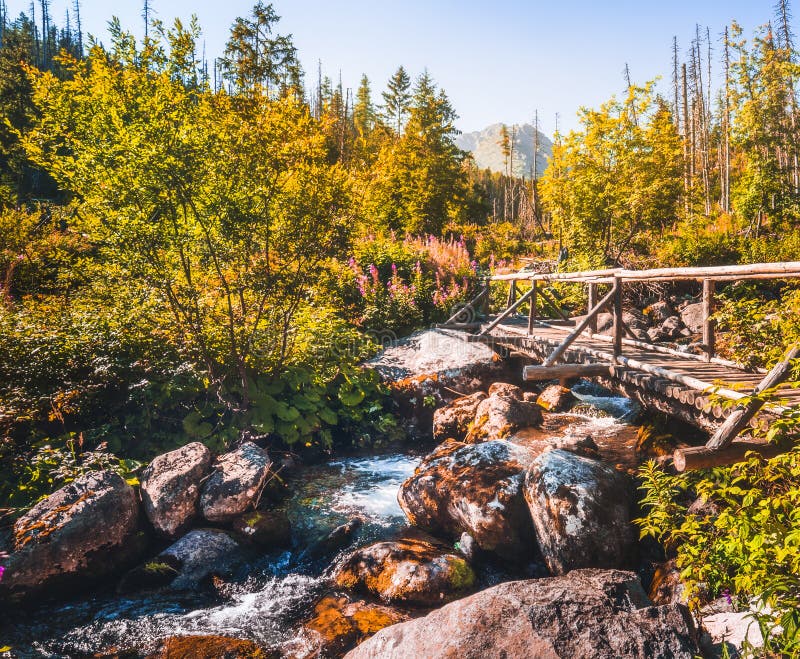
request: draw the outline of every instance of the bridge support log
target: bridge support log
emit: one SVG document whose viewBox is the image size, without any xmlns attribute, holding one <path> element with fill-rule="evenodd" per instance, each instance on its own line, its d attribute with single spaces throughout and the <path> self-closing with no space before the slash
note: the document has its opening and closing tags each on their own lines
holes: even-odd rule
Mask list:
<svg viewBox="0 0 800 659">
<path fill-rule="evenodd" d="M 751 398 L 746 404 L 733 411 L 711 439 L 706 444 L 706 448 L 713 450 L 718 450 L 730 444 L 734 439 L 748 424 L 752 418 L 764 405 L 765 401 L 758 398 L 760 394 L 784 381 L 790 374 L 792 360 L 800 356 L 800 344 L 795 344 L 786 353 L 783 360 L 777 364 L 773 368 L 755 388 L 752 394 L 755 398 Z"/>
<path fill-rule="evenodd" d="M 721 449 L 709 449 L 705 446 L 677 449 L 673 455 L 673 461 L 676 471 L 681 472 L 691 470 L 724 466 L 743 461 L 747 452 L 754 451 L 766 459 L 777 456 L 786 450 L 772 443 L 747 441 L 735 441 Z"/>
<path fill-rule="evenodd" d="M 576 364 L 570 363 L 549 366 L 539 365 L 535 365 L 525 366 L 523 370 L 523 380 L 528 381 L 541 381 L 555 379 L 606 376 L 611 376 L 611 364 Z"/>
</svg>

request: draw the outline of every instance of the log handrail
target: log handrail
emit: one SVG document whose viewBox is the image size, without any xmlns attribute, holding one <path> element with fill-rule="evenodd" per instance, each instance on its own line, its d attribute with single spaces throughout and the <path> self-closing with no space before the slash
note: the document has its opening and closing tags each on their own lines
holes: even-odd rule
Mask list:
<svg viewBox="0 0 800 659">
<path fill-rule="evenodd" d="M 530 271 L 524 271 L 494 275 L 489 278 L 493 281 L 507 281 L 520 280 L 612 283 L 614 278 L 632 281 L 663 280 L 691 280 L 714 279 L 721 280 L 761 278 L 765 279 L 800 276 L 800 262 L 776 262 L 772 263 L 747 264 L 723 266 L 663 268 L 642 270 L 630 270 L 621 268 L 557 273 L 537 273 Z"/>
</svg>

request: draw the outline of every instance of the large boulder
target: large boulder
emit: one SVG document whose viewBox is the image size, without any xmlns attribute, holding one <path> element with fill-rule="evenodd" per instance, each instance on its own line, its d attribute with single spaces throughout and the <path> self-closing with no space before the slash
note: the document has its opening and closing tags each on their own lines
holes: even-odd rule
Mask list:
<svg viewBox="0 0 800 659">
<path fill-rule="evenodd" d="M 329 594 L 322 597 L 316 604 L 311 618 L 304 623 L 302 630 L 307 638 L 314 656 L 340 656 L 345 652 L 383 628 L 407 620 L 409 616 L 390 607 L 351 598 L 345 595 Z"/>
<path fill-rule="evenodd" d="M 221 523 L 227 522 L 247 511 L 256 507 L 260 495 L 270 474 L 271 461 L 266 451 L 251 442 L 245 442 L 237 450 L 219 456 L 214 464 L 214 472 L 206 482 L 202 492 L 200 502 L 203 516 L 210 522 Z"/>
<path fill-rule="evenodd" d="M 398 341 L 394 336 L 380 337 L 387 347 L 375 358 L 365 363 L 366 367 L 375 370 L 389 387 L 399 413 L 406 421 L 406 427 L 417 435 L 430 437 L 434 410 L 454 399 L 453 391 L 467 395 L 486 389 L 491 382 L 504 379 L 505 374 L 519 374 L 516 366 L 500 358 L 490 346 L 480 343 L 467 341 L 470 335 L 466 332 L 438 329 L 422 330 Z"/>
<path fill-rule="evenodd" d="M 478 406 L 488 395 L 483 392 L 476 392 L 470 395 L 458 398 L 447 405 L 435 410 L 433 416 L 433 436 L 436 441 L 442 441 L 451 438 L 461 441 L 465 438 L 475 417 Z"/>
<path fill-rule="evenodd" d="M 542 454 L 534 460 L 526 474 L 523 490 L 535 528 L 540 549 L 548 568 L 555 574 L 563 574 L 575 568 L 588 567 L 618 567 L 626 564 L 634 539 L 633 528 L 630 521 L 631 487 L 627 477 L 605 463 L 556 448 Z"/>
<path fill-rule="evenodd" d="M 156 531 L 164 537 L 171 539 L 177 538 L 189 528 L 192 522 L 197 516 L 202 481 L 210 471 L 212 457 L 208 448 L 200 442 L 193 442 L 178 449 L 156 457 L 142 474 L 141 483 L 141 497 L 145 513 Z"/>
<path fill-rule="evenodd" d="M 451 552 L 447 546 L 423 534 L 417 533 L 391 541 L 379 542 L 357 549 L 344 557 L 335 567 L 332 578 L 336 586 L 368 593 L 379 597 L 388 603 L 403 603 L 413 605 L 434 606 L 461 597 L 474 585 L 475 575 L 465 558 Z"/>
<path fill-rule="evenodd" d="M 512 657 L 546 659 L 691 659 L 697 651 L 691 617 L 687 609 L 680 605 L 652 607 L 634 573 L 612 570 L 578 570 L 561 577 L 503 583 L 447 605 L 423 617 L 383 629 L 346 655 L 347 659 L 405 659 L 409 657 L 457 657 L 461 659 L 487 659 Z"/>
<path fill-rule="evenodd" d="M 170 583 L 170 587 L 177 590 L 195 589 L 207 576 L 226 571 L 239 557 L 239 544 L 226 532 L 216 529 L 196 529 L 191 531 L 161 553 L 152 564 L 157 565 L 161 563 L 172 566 L 174 570 L 174 577 Z"/>
<path fill-rule="evenodd" d="M 14 552 L 4 561 L 5 569 L 0 587 L 1 600 L 21 599 L 41 591 L 68 586 L 78 579 L 95 580 L 114 570 L 130 558 L 130 550 L 137 544 L 132 540 L 137 530 L 138 508 L 134 490 L 121 476 L 111 470 L 86 473 L 38 503 L 14 524 Z"/>
<path fill-rule="evenodd" d="M 491 395 L 480 403 L 476 409 L 475 418 L 466 439 L 469 443 L 506 438 L 521 428 L 540 425 L 543 419 L 542 410 L 536 403 L 527 401 L 514 395 L 501 391 Z"/>
<path fill-rule="evenodd" d="M 410 523 L 429 532 L 457 538 L 464 532 L 469 533 L 481 549 L 494 552 L 506 558 L 523 560 L 533 558 L 535 550 L 535 536 L 522 492 L 525 471 L 536 455 L 526 448 L 503 440 L 498 440 L 469 445 L 451 440 L 443 444 L 423 459 L 413 475 L 403 483 L 398 493 L 398 500 Z"/>
</svg>

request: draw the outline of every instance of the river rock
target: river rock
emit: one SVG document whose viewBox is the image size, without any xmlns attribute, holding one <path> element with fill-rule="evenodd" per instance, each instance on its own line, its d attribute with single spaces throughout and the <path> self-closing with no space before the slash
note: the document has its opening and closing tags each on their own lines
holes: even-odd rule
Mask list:
<svg viewBox="0 0 800 659">
<path fill-rule="evenodd" d="M 504 395 L 513 397 L 523 401 L 524 397 L 524 393 L 522 389 L 516 385 L 503 382 L 493 382 L 488 389 L 488 396 L 497 395 Z"/>
<path fill-rule="evenodd" d="M 356 600 L 344 595 L 329 594 L 321 598 L 315 606 L 312 617 L 302 626 L 314 650 L 314 656 L 340 656 L 345 652 L 383 628 L 407 620 L 409 616 L 393 608 L 360 600 Z"/>
<path fill-rule="evenodd" d="M 159 646 L 157 650 L 147 655 L 146 659 L 266 659 L 275 655 L 266 652 L 253 641 L 222 636 L 206 635 L 196 635 L 192 636 L 178 636 L 166 638 L 159 642 Z M 131 656 L 139 656 L 138 653 L 131 653 Z M 119 656 L 128 656 L 123 654 Z"/>
<path fill-rule="evenodd" d="M 355 535 L 363 525 L 362 519 L 356 517 L 351 519 L 347 522 L 335 528 L 326 536 L 321 539 L 311 546 L 304 552 L 304 556 L 313 559 L 319 559 L 325 557 L 331 557 L 339 551 L 349 545 L 353 540 Z"/>
<path fill-rule="evenodd" d="M 434 329 L 421 331 L 399 340 L 393 336 L 381 337 L 387 347 L 375 358 L 365 363 L 365 367 L 374 369 L 389 387 L 400 415 L 405 418 L 408 429 L 417 435 L 430 437 L 434 410 L 453 399 L 453 391 L 466 395 L 487 389 L 490 383 L 499 380 L 512 373 L 518 376 L 516 366 L 500 358 L 491 347 L 481 343 L 468 341 L 469 333 L 451 330 Z"/>
<path fill-rule="evenodd" d="M 443 441 L 451 437 L 460 441 L 465 438 L 474 419 L 478 406 L 488 395 L 483 392 L 476 392 L 470 395 L 458 398 L 444 407 L 435 410 L 433 417 L 433 436 L 436 441 Z"/>
<path fill-rule="evenodd" d="M 355 550 L 341 560 L 335 567 L 332 578 L 337 587 L 366 592 L 379 597 L 389 603 L 404 603 L 413 605 L 432 606 L 447 602 L 461 596 L 473 586 L 476 576 L 464 558 L 450 552 L 449 547 L 422 533 L 412 533 L 393 541 L 377 542 Z"/>
<path fill-rule="evenodd" d="M 423 459 L 413 475 L 402 484 L 398 493 L 398 500 L 411 524 L 433 534 L 444 534 L 455 539 L 465 532 L 470 534 L 480 548 L 510 559 L 532 559 L 535 545 L 534 531 L 522 493 L 522 485 L 525 471 L 534 459 L 534 453 L 522 446 L 501 440 L 469 445 L 450 440 Z"/>
<path fill-rule="evenodd" d="M 8 601 L 25 598 L 40 591 L 60 588 L 73 583 L 78 579 L 93 581 L 111 572 L 130 559 L 131 549 L 140 548 L 134 540 L 137 531 L 138 507 L 134 490 L 121 476 L 112 471 L 97 471 L 83 475 L 38 503 L 13 525 L 14 551 L 4 562 L 5 570 L 0 587 L 0 599 Z"/>
<path fill-rule="evenodd" d="M 285 548 L 291 546 L 291 527 L 287 515 L 281 511 L 268 511 L 258 510 L 247 513 L 235 519 L 230 527 L 248 541 L 265 550 L 271 550 L 277 548 Z"/>
<path fill-rule="evenodd" d="M 542 410 L 537 404 L 526 401 L 519 397 L 502 393 L 496 393 L 481 401 L 477 408 L 472 426 L 466 438 L 467 442 L 472 443 L 505 438 L 522 428 L 540 425 L 542 421 Z"/>
<path fill-rule="evenodd" d="M 569 388 L 558 385 L 550 385 L 544 389 L 538 397 L 536 402 L 542 408 L 552 413 L 564 412 L 570 408 L 577 400 Z"/>
<path fill-rule="evenodd" d="M 209 473 L 212 457 L 208 448 L 200 442 L 193 442 L 178 449 L 156 457 L 144 471 L 141 480 L 141 496 L 144 510 L 153 527 L 161 536 L 171 539 L 178 537 L 187 530 L 198 514 L 198 507 L 202 480 Z"/>
<path fill-rule="evenodd" d="M 691 331 L 686 328 L 681 320 L 678 316 L 673 316 L 668 318 L 661 324 L 660 329 L 664 335 L 671 339 L 677 338 L 683 336 L 691 336 Z"/>
<path fill-rule="evenodd" d="M 701 302 L 686 305 L 680 312 L 680 317 L 683 323 L 691 332 L 696 334 L 702 332 L 704 322 L 703 317 L 703 306 Z"/>
<path fill-rule="evenodd" d="M 271 462 L 266 451 L 251 442 L 245 442 L 237 450 L 219 456 L 214 464 L 214 472 L 206 482 L 202 492 L 200 503 L 203 515 L 209 522 L 222 523 L 227 522 L 251 508 L 255 508 L 270 473 Z"/>
<path fill-rule="evenodd" d="M 462 659 L 521 658 L 552 659 L 691 659 L 697 651 L 691 617 L 687 609 L 680 605 L 652 606 L 634 573 L 615 570 L 576 570 L 565 576 L 503 583 L 437 609 L 424 617 L 394 625 L 379 632 L 346 655 L 347 659 L 406 659 L 410 657 L 450 657 Z"/>
<path fill-rule="evenodd" d="M 170 587 L 177 590 L 195 589 L 202 580 L 212 574 L 226 570 L 239 556 L 239 545 L 227 532 L 216 529 L 195 529 L 185 535 L 159 555 L 156 562 L 161 561 L 176 566 L 177 576 L 170 582 Z"/>
<path fill-rule="evenodd" d="M 527 472 L 523 489 L 543 557 L 552 574 L 561 574 L 580 567 L 618 567 L 626 563 L 634 539 L 633 529 L 630 522 L 630 505 L 633 498 L 627 477 L 613 468 L 598 461 L 557 449 L 542 454 L 534 460 Z"/>
</svg>

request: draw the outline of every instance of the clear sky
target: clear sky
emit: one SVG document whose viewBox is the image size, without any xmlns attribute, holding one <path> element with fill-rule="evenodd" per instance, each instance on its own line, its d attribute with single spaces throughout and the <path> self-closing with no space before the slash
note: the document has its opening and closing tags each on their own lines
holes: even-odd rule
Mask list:
<svg viewBox="0 0 800 659">
<path fill-rule="evenodd" d="M 545 133 L 553 133 L 557 112 L 562 129 L 574 128 L 576 111 L 580 105 L 595 106 L 624 89 L 623 70 L 627 61 L 635 83 L 661 76 L 670 83 L 672 37 L 677 35 L 682 53 L 688 48 L 696 24 L 709 27 L 718 47 L 723 27 L 735 18 L 748 34 L 772 17 L 774 0 L 460 0 L 274 0 L 273 4 L 281 18 L 279 33 L 292 33 L 309 80 L 315 79 L 318 59 L 322 61 L 323 71 L 336 80 L 340 72 L 345 86 L 356 87 L 362 73 L 368 74 L 377 100 L 390 74 L 401 64 L 414 75 L 426 68 L 447 92 L 460 116 L 458 127 L 467 132 L 498 122 L 519 123 L 531 120 L 536 108 Z M 203 27 L 209 58 L 222 53 L 229 28 L 235 17 L 248 14 L 254 3 L 249 0 L 210 2 L 183 0 L 151 0 L 157 17 L 166 21 L 196 13 Z M 81 0 L 84 29 L 104 41 L 108 19 L 115 14 L 135 33 L 142 34 L 141 1 Z M 51 14 L 62 24 L 65 10 L 74 0 L 52 0 Z M 29 0 L 6 0 L 11 15 L 29 7 Z"/>
</svg>

